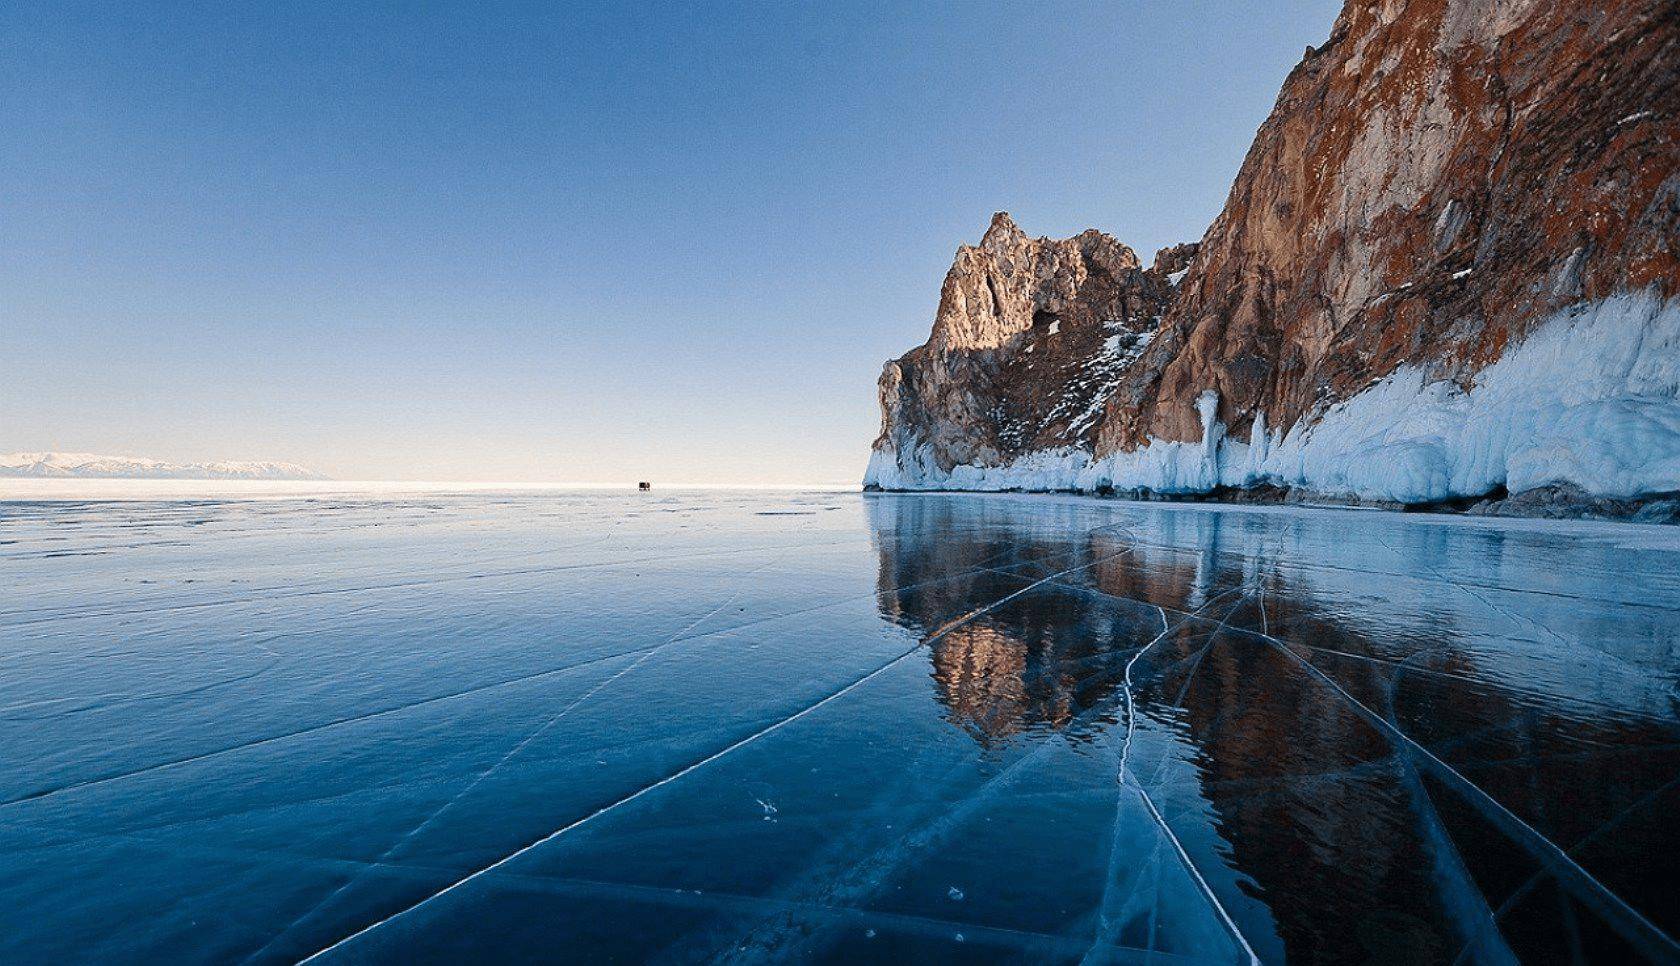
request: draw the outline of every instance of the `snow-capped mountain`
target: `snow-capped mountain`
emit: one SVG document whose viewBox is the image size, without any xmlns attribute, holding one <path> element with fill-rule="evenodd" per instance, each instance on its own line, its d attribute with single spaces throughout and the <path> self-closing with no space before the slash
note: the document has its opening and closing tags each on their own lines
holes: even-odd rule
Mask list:
<svg viewBox="0 0 1680 966">
<path fill-rule="evenodd" d="M 980 246 L 959 251 L 928 343 L 886 366 L 880 381 L 883 421 L 865 483 L 887 489 L 1066 489 L 1206 494 L 1240 487 L 1416 505 L 1564 486 L 1607 500 L 1680 490 L 1680 23 L 1671 0 L 1606 0 L 1591 5 L 1470 0 L 1348 0 L 1325 45 L 1307 50 L 1258 133 L 1222 211 L 1198 245 L 1148 271 L 1104 256 L 1105 246 L 1030 238 L 999 215 Z"/>
<path fill-rule="evenodd" d="M 22 452 L 0 455 L 0 477 L 54 478 L 179 479 L 323 480 L 327 477 L 298 464 L 268 461 L 217 461 L 197 463 L 174 463 L 141 457 L 109 456 L 83 453 Z"/>
</svg>

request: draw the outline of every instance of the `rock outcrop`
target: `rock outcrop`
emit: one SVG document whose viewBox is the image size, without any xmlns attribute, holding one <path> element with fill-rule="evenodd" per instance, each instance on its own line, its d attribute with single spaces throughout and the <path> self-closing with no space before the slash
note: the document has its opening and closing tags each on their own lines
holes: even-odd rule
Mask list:
<svg viewBox="0 0 1680 966">
<path fill-rule="evenodd" d="M 960 400 L 965 419 L 951 422 L 918 391 L 958 344 L 942 338 L 954 280 L 929 343 L 888 368 L 882 383 L 885 422 L 869 481 L 887 487 L 1118 488 L 1181 493 L 1259 484 L 1410 503 L 1561 484 L 1611 498 L 1680 488 L 1680 26 L 1680 1 L 1636 0 L 1567 5 L 1539 0 L 1351 0 L 1322 47 L 1308 50 L 1258 134 L 1224 207 L 1174 287 L 1185 251 L 1163 251 L 1140 305 L 1164 317 L 1138 355 L 1079 388 L 1071 380 L 1081 367 L 1044 371 L 1018 385 L 1018 362 L 971 380 L 967 365 L 944 366 L 936 398 Z M 1077 432 L 1040 422 L 1007 439 L 973 431 L 1007 397 L 1010 413 L 1045 411 L 1022 405 L 1023 394 L 1041 408 L 1074 396 L 1102 410 Z M 974 333 L 992 352 L 1021 343 L 1031 313 Z M 1068 299 L 1067 286 L 1027 287 L 1028 299 Z"/>
<path fill-rule="evenodd" d="M 977 246 L 962 246 L 946 278 L 929 342 L 885 366 L 879 384 L 884 428 L 876 450 L 894 453 L 907 469 L 883 465 L 875 472 L 889 486 L 909 484 L 914 477 L 1006 464 L 1033 453 L 1092 447 L 1105 400 L 1120 376 L 1150 344 L 1175 293 L 1172 272 L 1181 272 L 1195 246 L 1164 249 L 1153 268 L 1143 268 L 1133 250 L 1100 231 L 1088 230 L 1068 239 L 1029 238 L 1004 212 L 999 212 Z"/>
</svg>

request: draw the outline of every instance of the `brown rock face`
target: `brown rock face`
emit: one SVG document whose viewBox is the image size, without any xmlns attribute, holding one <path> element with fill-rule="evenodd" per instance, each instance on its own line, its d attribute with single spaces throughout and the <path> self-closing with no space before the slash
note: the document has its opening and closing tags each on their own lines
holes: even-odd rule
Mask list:
<svg viewBox="0 0 1680 966">
<path fill-rule="evenodd" d="M 1152 336 L 1174 292 L 1166 273 L 1179 270 L 1194 245 L 1165 250 L 1155 269 L 1143 269 L 1132 249 L 1092 229 L 1068 239 L 1029 238 L 1005 213 L 998 213 L 978 246 L 962 246 L 946 278 L 929 342 L 885 366 L 879 385 L 884 427 L 875 447 L 933 462 L 943 472 L 961 464 L 994 465 L 1031 451 L 1092 443 L 1103 399 Z"/>
<path fill-rule="evenodd" d="M 1410 362 L 1462 385 L 1558 308 L 1623 291 L 1652 288 L 1669 297 L 1680 291 L 1680 3 L 1672 0 L 1350 0 L 1327 41 L 1292 72 L 1242 167 L 1224 210 L 1209 230 L 1160 332 L 1107 402 L 1097 454 L 1132 451 L 1151 439 L 1197 441 L 1202 433 L 1194 402 L 1205 389 L 1219 392 L 1218 418 L 1243 438 L 1258 412 L 1273 429 L 1293 426 Z"/>
</svg>

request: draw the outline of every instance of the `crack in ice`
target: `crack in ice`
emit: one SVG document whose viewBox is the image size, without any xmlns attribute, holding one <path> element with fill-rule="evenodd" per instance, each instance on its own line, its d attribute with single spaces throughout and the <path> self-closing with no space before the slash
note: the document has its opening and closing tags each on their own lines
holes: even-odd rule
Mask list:
<svg viewBox="0 0 1680 966">
<path fill-rule="evenodd" d="M 1657 961 L 1680 961 L 1680 944 L 1579 865 L 1569 854 L 1463 775 L 1341 687 L 1339 683 L 1292 650 L 1283 639 L 1239 629 L 1238 632 L 1257 636 L 1299 664 L 1308 674 L 1328 687 L 1347 705 L 1391 741 L 1411 754 L 1429 773 L 1465 798 L 1481 815 L 1549 870 L 1557 882 L 1584 904 L 1596 911 L 1610 928 L 1646 956 Z"/>
<path fill-rule="evenodd" d="M 475 686 L 369 712 L 345 716 L 302 728 L 238 743 L 204 752 L 152 764 L 139 768 L 36 790 L 0 802 L 0 809 L 93 786 L 126 779 L 170 768 L 191 764 L 211 758 L 413 709 L 498 688 L 522 683 L 641 653 L 659 645 L 647 645 Z M 876 591 L 767 617 L 746 621 L 713 631 L 681 638 L 688 640 L 732 632 L 748 626 L 786 618 L 911 589 L 962 579 L 987 569 L 978 567 L 968 571 L 903 585 L 884 591 Z"/>
<path fill-rule="evenodd" d="M 593 696 L 638 668 L 671 646 L 690 640 L 685 635 L 738 600 L 744 588 L 737 588 L 724 601 L 693 620 L 663 642 L 645 651 L 632 662 L 594 685 L 543 722 L 508 750 L 499 760 L 479 773 L 447 801 L 390 846 L 375 860 L 375 864 L 382 864 L 396 857 L 407 844 L 418 837 L 538 738 Z M 247 958 L 247 962 L 260 956 L 291 933 L 301 924 L 359 882 L 362 878 L 358 876 L 348 880 L 307 910 Z M 742 573 L 742 577 L 749 577 L 785 559 L 785 553 Z"/>
<path fill-rule="evenodd" d="M 1129 548 L 1080 566 L 1047 576 L 944 625 L 895 657 L 819 700 L 664 777 L 561 827 L 388 916 L 371 923 L 304 958 L 301 963 L 315 961 L 443 897 L 460 889 L 585 824 L 702 768 L 785 727 L 844 696 L 897 666 L 954 629 L 1016 599 L 1049 581 L 1131 552 Z"/>
<path fill-rule="evenodd" d="M 1116 775 L 1117 793 L 1104 890 L 1098 908 L 1098 932 L 1082 962 L 1092 962 L 1100 949 L 1117 945 L 1109 938 L 1117 926 L 1107 918 L 1114 899 L 1113 888 L 1119 876 L 1120 851 L 1117 844 L 1122 826 L 1121 811 L 1122 796 L 1127 789 L 1136 792 L 1155 822 L 1172 846 L 1180 862 L 1224 928 L 1253 966 L 1258 966 L 1259 960 L 1251 946 L 1203 876 L 1176 835 L 1161 815 L 1144 786 L 1134 774 L 1128 784 L 1130 750 L 1133 738 L 1135 716 L 1128 663 L 1125 687 L 1127 726 Z M 1211 650 L 1221 633 L 1228 627 L 1230 618 L 1248 598 L 1245 594 L 1225 614 L 1212 631 L 1187 674 L 1176 703 L 1181 705 L 1202 658 Z M 1178 626 L 1186 625 L 1219 600 L 1238 592 L 1243 588 L 1232 588 L 1208 599 L 1182 620 Z M 1167 765 L 1163 758 L 1150 782 L 1158 780 Z M 1145 650 L 1168 634 L 1170 628 L 1146 646 Z"/>
</svg>

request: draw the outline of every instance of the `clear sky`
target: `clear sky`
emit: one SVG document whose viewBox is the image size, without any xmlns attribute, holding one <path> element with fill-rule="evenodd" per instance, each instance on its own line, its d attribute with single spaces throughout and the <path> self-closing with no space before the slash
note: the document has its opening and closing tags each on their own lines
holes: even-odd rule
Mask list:
<svg viewBox="0 0 1680 966">
<path fill-rule="evenodd" d="M 842 482 L 860 479 L 878 423 L 874 383 L 882 363 L 925 339 L 955 246 L 978 240 L 993 210 L 1009 210 L 1028 233 L 1061 236 L 1098 226 L 1150 257 L 1158 246 L 1199 237 L 1218 210 L 1256 129 L 1305 46 L 1325 40 L 1339 2 L 1198 1 L 835 3 L 6 3 L 0 14 L 0 451 L 58 449 L 174 459 L 276 459 L 303 462 L 338 478 L 539 481 Z"/>
</svg>

